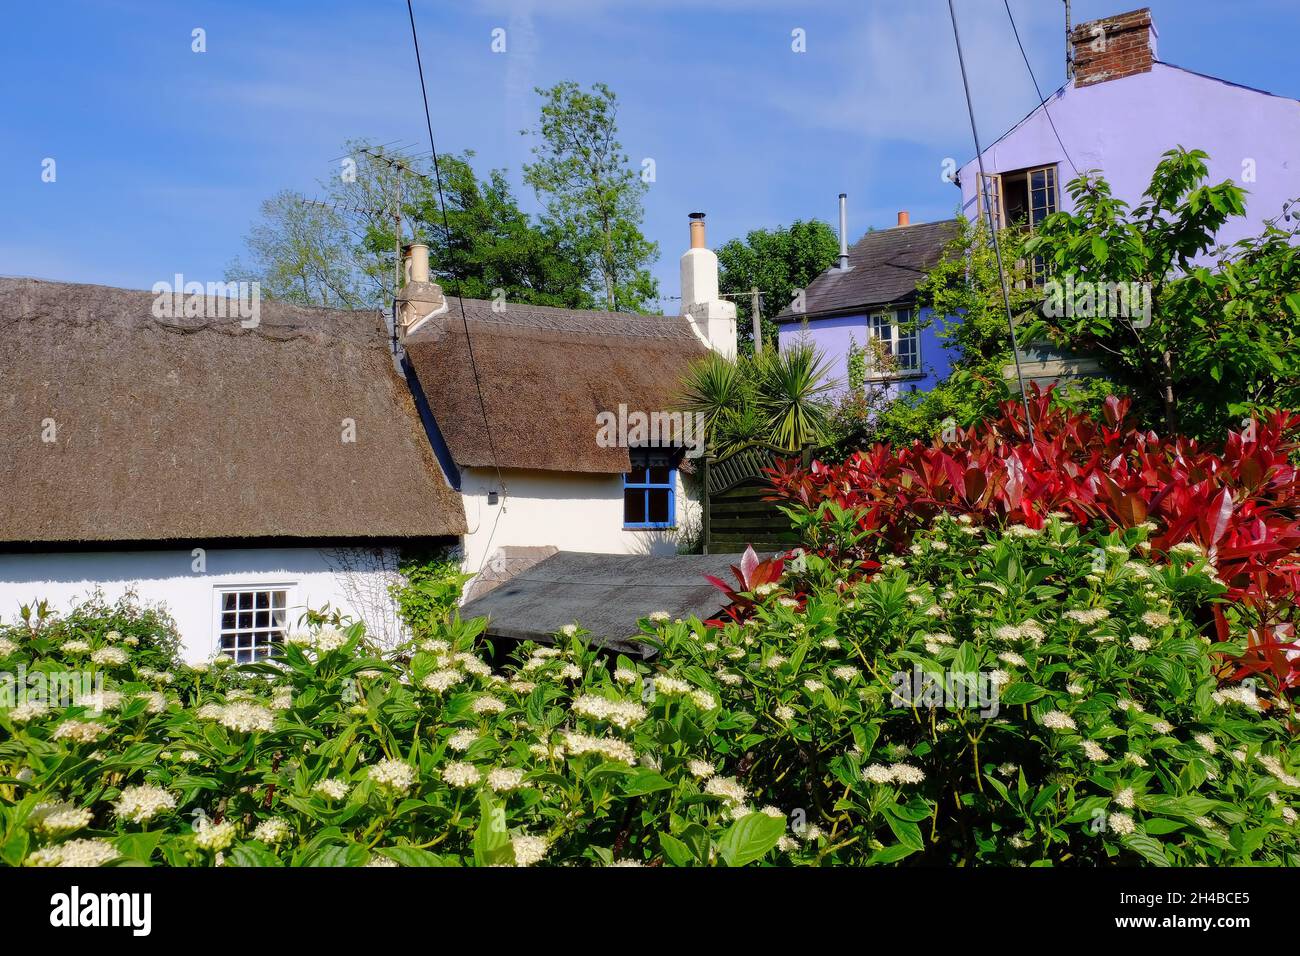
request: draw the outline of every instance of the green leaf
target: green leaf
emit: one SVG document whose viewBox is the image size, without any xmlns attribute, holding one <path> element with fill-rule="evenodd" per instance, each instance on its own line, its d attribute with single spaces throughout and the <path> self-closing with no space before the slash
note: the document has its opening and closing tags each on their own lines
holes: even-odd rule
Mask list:
<svg viewBox="0 0 1300 956">
<path fill-rule="evenodd" d="M 1160 842 L 1149 836 L 1139 833 L 1134 833 L 1123 836 L 1121 842 L 1130 849 L 1138 853 L 1149 863 L 1156 866 L 1167 867 L 1171 865 Z"/>
<path fill-rule="evenodd" d="M 888 847 L 874 853 L 867 861 L 867 865 L 881 865 L 895 863 L 917 852 L 917 848 L 900 844 Z"/>
<path fill-rule="evenodd" d="M 405 867 L 441 867 L 458 865 L 454 858 L 440 855 L 421 848 L 404 846 L 378 848 L 376 852 L 380 855 L 396 862 Z"/>
<path fill-rule="evenodd" d="M 485 867 L 497 864 L 513 864 L 515 860 L 503 809 L 497 807 L 490 796 L 483 794 L 480 799 L 480 822 L 475 832 L 472 843 L 475 862 L 476 866 Z"/>
<path fill-rule="evenodd" d="M 625 795 L 632 796 L 641 795 L 672 788 L 673 784 L 660 774 L 648 768 L 636 768 L 627 778 L 624 784 L 623 791 Z"/>
<path fill-rule="evenodd" d="M 124 834 L 115 841 L 115 846 L 122 855 L 130 860 L 147 863 L 152 856 L 154 851 L 167 832 L 159 831 Z"/>
<path fill-rule="evenodd" d="M 774 848 L 785 831 L 786 820 L 761 813 L 751 813 L 734 822 L 723 835 L 718 845 L 718 851 L 729 867 L 743 866 L 762 858 Z"/>
<path fill-rule="evenodd" d="M 283 866 L 282 862 L 269 850 L 261 844 L 256 842 L 240 843 L 231 849 L 227 857 L 227 865 L 239 867 L 279 867 Z"/>
<path fill-rule="evenodd" d="M 1008 686 L 1000 695 L 1000 702 L 1005 705 L 1012 706 L 1017 706 L 1030 703 L 1041 698 L 1048 693 L 1046 689 L 1035 684 L 1024 682 L 1017 682 Z"/>
<path fill-rule="evenodd" d="M 1162 818 L 1154 818 L 1144 821 L 1144 830 L 1149 834 L 1156 835 L 1161 835 L 1177 831 L 1184 828 L 1186 824 L 1180 821 L 1173 820 Z"/>
<path fill-rule="evenodd" d="M 889 827 L 901 844 L 915 850 L 923 850 L 925 845 L 923 836 L 917 824 L 909 820 L 901 819 L 892 812 L 886 811 L 885 819 Z"/>
<path fill-rule="evenodd" d="M 666 833 L 661 832 L 659 836 L 661 845 L 667 858 L 674 866 L 685 867 L 691 866 L 695 861 L 693 853 L 685 843 Z"/>
</svg>

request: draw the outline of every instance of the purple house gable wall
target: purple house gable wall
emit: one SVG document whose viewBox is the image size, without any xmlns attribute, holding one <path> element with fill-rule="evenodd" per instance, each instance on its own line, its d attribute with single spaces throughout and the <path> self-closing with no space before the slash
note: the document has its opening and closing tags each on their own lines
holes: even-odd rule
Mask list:
<svg viewBox="0 0 1300 956">
<path fill-rule="evenodd" d="M 1300 101 L 1280 97 L 1156 62 L 1148 72 L 1080 88 L 1069 87 L 1048 99 L 1047 108 L 1078 171 L 1100 168 L 1116 197 L 1137 205 L 1163 152 L 1176 146 L 1207 151 L 1211 182 L 1232 179 L 1249 192 L 1246 198 L 1247 217 L 1229 222 L 1217 237 L 1224 245 L 1260 232 L 1264 220 L 1280 216 L 1285 200 L 1300 198 Z M 1065 187 L 1075 174 L 1041 108 L 984 150 L 985 171 L 993 174 L 1058 163 L 1060 209 L 1074 209 Z M 970 219 L 977 215 L 976 193 L 978 167 L 974 158 L 960 170 L 963 213 Z M 1247 170 L 1253 160 L 1253 182 Z"/>
</svg>

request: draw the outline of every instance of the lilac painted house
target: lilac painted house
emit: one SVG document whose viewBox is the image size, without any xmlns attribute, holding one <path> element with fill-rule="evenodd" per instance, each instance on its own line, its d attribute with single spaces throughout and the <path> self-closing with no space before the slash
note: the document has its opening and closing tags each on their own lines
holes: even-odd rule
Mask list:
<svg viewBox="0 0 1300 956">
<path fill-rule="evenodd" d="M 1281 216 L 1285 201 L 1300 198 L 1300 101 L 1245 87 L 1163 62 L 1157 57 L 1157 32 L 1148 7 L 1078 25 L 1071 33 L 1074 75 L 1064 87 L 983 151 L 985 193 L 996 225 L 1034 225 L 1057 210 L 1074 211 L 1066 186 L 1080 171 L 1101 170 L 1116 198 L 1137 205 L 1163 152 L 1178 146 L 1207 152 L 1210 182 L 1232 179 L 1246 191 L 1246 218 L 1229 221 L 1216 238 L 1224 245 L 1261 232 L 1265 221 Z M 1097 371 L 1095 361 L 1031 346 L 1021 353 L 1025 376 L 1040 383 Z M 963 215 L 969 218 L 985 215 L 977 192 L 981 172 L 974 158 L 959 171 Z"/>
<path fill-rule="evenodd" d="M 850 349 L 855 346 L 866 350 L 868 382 L 886 387 L 893 395 L 926 390 L 947 376 L 954 356 L 936 337 L 941 322 L 932 322 L 929 309 L 916 310 L 916 284 L 938 262 L 943 248 L 956 235 L 956 220 L 910 225 L 907 213 L 900 213 L 898 227 L 869 232 L 849 248 L 842 237 L 840 262 L 817 277 L 805 291 L 802 311 L 790 307 L 777 317 L 781 348 L 796 340 L 808 340 L 829 357 L 832 376 L 846 382 Z M 844 236 L 843 211 L 840 236 Z"/>
<path fill-rule="evenodd" d="M 1055 211 L 1074 209 L 1065 186 L 1080 171 L 1101 170 L 1117 198 L 1137 205 L 1162 154 L 1177 145 L 1207 151 L 1211 182 L 1231 179 L 1247 190 L 1245 218 L 1229 221 L 1217 238 L 1224 245 L 1261 232 L 1265 221 L 1281 215 L 1285 201 L 1300 198 L 1300 102 L 1174 66 L 1157 58 L 1157 32 L 1148 8 L 1080 24 L 1072 30 L 1073 76 L 1064 87 L 984 150 L 984 191 L 998 226 L 1033 226 Z M 851 250 L 847 260 L 821 274 L 806 290 L 806 312 L 780 315 L 782 345 L 804 335 L 830 355 L 836 375 L 845 375 L 850 334 L 858 345 L 876 336 L 896 355 L 895 391 L 924 390 L 947 375 L 952 358 L 935 338 L 935 323 L 915 336 L 900 338 L 895 318 L 911 307 L 916 282 L 936 261 L 951 223 L 904 226 L 866 234 Z M 1099 366 L 1087 359 L 1029 345 L 1020 356 L 1026 377 L 1041 383 L 1095 372 Z M 974 158 L 958 171 L 962 214 L 970 219 L 981 215 L 978 163 Z"/>
</svg>

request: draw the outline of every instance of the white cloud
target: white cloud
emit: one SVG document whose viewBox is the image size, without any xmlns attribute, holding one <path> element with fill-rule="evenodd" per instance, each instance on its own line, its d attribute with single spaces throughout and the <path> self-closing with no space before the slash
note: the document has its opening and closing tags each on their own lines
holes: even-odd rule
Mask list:
<svg viewBox="0 0 1300 956">
<path fill-rule="evenodd" d="M 846 28 L 841 38 L 810 35 L 808 56 L 836 56 L 844 63 L 843 69 L 824 72 L 819 89 L 783 87 L 773 94 L 773 103 L 812 128 L 854 133 L 873 140 L 896 140 L 934 147 L 937 151 L 973 153 L 963 88 L 946 0 L 912 0 L 906 3 L 871 5 L 858 24 Z M 957 14 L 981 138 L 987 144 L 1026 114 L 1038 101 L 1021 57 L 1001 0 L 966 0 L 957 4 Z M 1056 88 L 1062 70 L 1034 55 L 1050 41 L 1056 44 L 1064 63 L 1063 16 L 1047 5 L 1018 2 L 1011 5 L 1045 94 Z"/>
</svg>

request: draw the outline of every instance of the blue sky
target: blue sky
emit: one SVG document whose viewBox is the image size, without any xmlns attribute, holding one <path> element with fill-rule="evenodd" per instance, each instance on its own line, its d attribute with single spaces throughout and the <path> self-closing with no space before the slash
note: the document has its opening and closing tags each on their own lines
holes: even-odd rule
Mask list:
<svg viewBox="0 0 1300 956">
<path fill-rule="evenodd" d="M 953 215 L 958 191 L 939 176 L 945 157 L 964 162 L 973 153 L 945 0 L 417 0 L 416 9 L 439 150 L 475 149 L 480 170 L 506 166 L 527 209 L 537 205 L 518 179 L 537 102 L 531 89 L 566 79 L 607 82 L 619 94 L 621 139 L 633 163 L 652 157 L 658 174 L 646 201 L 646 231 L 662 248 L 656 270 L 665 296 L 678 292 L 677 258 L 687 243 L 686 213 L 706 210 L 711 243 L 813 215 L 834 222 L 838 192 L 848 192 L 851 233 L 891 225 L 902 208 L 918 223 Z M 260 201 L 283 187 L 318 195 L 348 138 L 427 145 L 404 0 L 55 0 L 6 6 L 0 37 L 0 210 L 0 273 L 145 288 L 178 272 L 202 281 L 221 278 L 225 265 L 239 253 Z M 1297 0 L 1151 0 L 1163 61 L 1300 99 L 1294 48 L 1300 17 Z M 1000 0 L 956 0 L 982 135 L 988 143 L 1037 104 Z M 1012 0 L 1011 5 L 1044 93 L 1064 81 L 1062 0 Z M 1076 22 L 1132 9 L 1135 0 L 1073 0 Z M 191 52 L 191 30 L 206 30 L 207 53 Z M 56 159 L 57 181 L 41 182 L 41 163 Z M 806 31 L 807 52 L 791 51 L 791 31 Z M 490 50 L 495 28 L 505 29 L 507 53 Z"/>
</svg>

